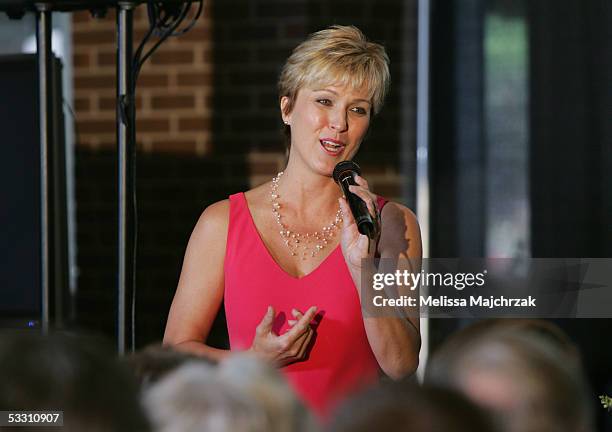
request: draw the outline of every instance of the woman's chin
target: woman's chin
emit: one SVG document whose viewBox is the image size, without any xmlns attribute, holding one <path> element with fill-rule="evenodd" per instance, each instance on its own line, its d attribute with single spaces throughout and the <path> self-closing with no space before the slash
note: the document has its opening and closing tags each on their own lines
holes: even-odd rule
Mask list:
<svg viewBox="0 0 612 432">
<path fill-rule="evenodd" d="M 328 177 L 332 177 L 333 171 L 337 163 L 341 162 L 341 159 L 333 160 L 329 158 L 327 160 L 317 161 L 318 162 L 315 167 L 315 171 L 319 174 Z"/>
</svg>

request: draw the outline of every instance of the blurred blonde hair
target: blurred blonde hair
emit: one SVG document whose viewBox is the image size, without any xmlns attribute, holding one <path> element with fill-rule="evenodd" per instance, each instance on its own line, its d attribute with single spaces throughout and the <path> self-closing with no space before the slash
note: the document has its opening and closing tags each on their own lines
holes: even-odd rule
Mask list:
<svg viewBox="0 0 612 432">
<path fill-rule="evenodd" d="M 292 110 L 299 90 L 305 87 L 311 87 L 317 85 L 347 85 L 355 90 L 366 86 L 372 105 L 373 114 L 377 114 L 382 107 L 390 83 L 389 59 L 383 46 L 377 43 L 369 42 L 363 33 L 357 28 L 353 26 L 345 26 L 335 25 L 312 34 L 307 39 L 295 48 L 283 67 L 278 82 L 279 98 L 288 97 L 289 103 L 286 108 L 287 114 Z"/>
<path fill-rule="evenodd" d="M 501 432 L 589 432 L 593 430 L 593 416 L 589 388 L 578 350 L 560 328 L 549 322 L 537 320 L 507 320 L 485 320 L 465 328 L 450 337 L 432 356 L 427 367 L 425 378 L 426 384 L 450 387 L 462 392 L 493 414 Z M 489 394 L 504 394 L 504 400 L 493 398 Z"/>
<path fill-rule="evenodd" d="M 216 366 L 199 361 L 186 363 L 145 390 L 143 398 L 143 404 L 157 432 L 187 432 L 196 431 L 219 432 L 316 432 L 316 424 L 279 372 L 263 361 L 244 353 L 232 354 Z"/>
</svg>

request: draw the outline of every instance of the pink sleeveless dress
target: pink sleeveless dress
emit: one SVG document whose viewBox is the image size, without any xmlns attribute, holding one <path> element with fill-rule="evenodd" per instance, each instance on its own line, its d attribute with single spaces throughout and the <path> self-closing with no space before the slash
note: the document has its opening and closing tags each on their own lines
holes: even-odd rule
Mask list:
<svg viewBox="0 0 612 432">
<path fill-rule="evenodd" d="M 310 273 L 300 278 L 288 274 L 276 263 L 262 241 L 256 228 L 243 193 L 230 195 L 230 211 L 227 243 L 224 267 L 225 279 L 224 302 L 231 350 L 245 350 L 251 346 L 257 326 L 265 315 L 268 305 L 274 306 L 276 318 L 273 330 L 280 335 L 288 328 L 287 320 L 292 319 L 291 310 L 295 308 L 304 312 L 311 306 L 317 306 L 318 313 L 315 336 L 306 360 L 294 363 L 281 369 L 298 396 L 323 420 L 337 403 L 361 388 L 377 381 L 379 376 L 379 367 L 366 337 L 358 294 L 338 245 L 320 265 Z M 380 209 L 387 201 L 380 198 L 378 203 Z"/>
</svg>

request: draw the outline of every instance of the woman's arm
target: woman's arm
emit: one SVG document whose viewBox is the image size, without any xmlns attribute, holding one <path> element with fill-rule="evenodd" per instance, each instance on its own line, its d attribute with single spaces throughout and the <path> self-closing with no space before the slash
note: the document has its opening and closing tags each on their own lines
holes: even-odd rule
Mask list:
<svg viewBox="0 0 612 432">
<path fill-rule="evenodd" d="M 388 376 L 394 379 L 399 379 L 416 371 L 419 361 L 420 340 L 418 306 L 408 313 L 404 312 L 408 316 L 394 317 L 364 317 L 364 324 L 370 345 L 381 368 Z M 397 267 L 391 270 L 387 269 L 381 270 L 385 272 L 393 272 L 397 269 L 418 273 L 422 256 L 420 232 L 415 215 L 407 208 L 399 204 L 389 202 L 383 209 L 381 216 L 382 231 L 378 246 L 378 250 L 381 258 L 393 261 L 399 260 Z M 361 301 L 362 288 L 361 283 L 363 278 L 359 277 L 357 287 Z M 371 286 L 364 289 L 372 289 Z"/>
<path fill-rule="evenodd" d="M 393 379 L 399 379 L 414 372 L 418 365 L 418 358 L 420 347 L 420 337 L 418 309 L 414 308 L 411 313 L 396 317 L 379 316 L 363 318 L 367 337 L 373 352 L 383 372 Z M 378 243 L 378 251 L 381 258 L 398 261 L 397 267 L 392 269 L 384 269 L 383 272 L 394 272 L 398 269 L 419 272 L 422 253 L 420 232 L 415 215 L 408 208 L 390 201 L 383 209 L 381 216 L 381 231 Z M 362 258 L 369 258 L 372 264 L 375 251 L 374 242 L 368 241 L 367 237 L 359 234 L 345 199 L 340 199 L 345 223 L 342 235 L 343 250 L 348 267 L 357 289 L 360 301 L 364 301 L 362 297 L 362 289 L 372 289 L 372 287 L 362 287 L 362 273 L 367 272 L 369 276 L 378 270 L 372 265 L 367 268 L 362 268 Z M 351 186 L 351 190 L 365 200 L 372 213 L 377 197 L 369 191 L 367 183 L 363 178 L 356 176 L 357 186 Z"/>
<path fill-rule="evenodd" d="M 224 265 L 229 219 L 229 200 L 224 200 L 210 206 L 202 214 L 193 231 L 188 244 L 177 290 L 171 306 L 165 331 L 163 343 L 178 349 L 207 357 L 215 361 L 220 361 L 229 354 L 229 350 L 218 349 L 208 346 L 205 342 L 222 301 L 224 293 Z M 264 359 L 278 366 L 283 366 L 304 358 L 308 344 L 313 336 L 310 324 L 316 313 L 316 308 L 312 307 L 303 313 L 296 311 L 294 324 L 290 330 L 281 335 L 275 334 L 272 328 L 275 317 L 274 309 L 270 306 L 255 330 L 255 335 L 250 351 Z"/>
<path fill-rule="evenodd" d="M 164 345 L 170 345 L 175 348 L 204 356 L 216 361 L 223 359 L 230 351 L 207 346 L 205 342 L 222 301 L 224 290 L 224 259 L 226 247 L 229 216 L 229 200 L 224 200 L 209 206 L 201 215 L 191 235 L 186 251 L 178 285 L 169 313 L 163 341 Z"/>
</svg>

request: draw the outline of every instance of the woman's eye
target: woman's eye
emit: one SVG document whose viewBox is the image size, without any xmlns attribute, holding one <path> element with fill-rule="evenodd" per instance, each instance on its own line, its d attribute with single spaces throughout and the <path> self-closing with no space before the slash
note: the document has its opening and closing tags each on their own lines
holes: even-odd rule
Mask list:
<svg viewBox="0 0 612 432">
<path fill-rule="evenodd" d="M 361 107 L 355 107 L 351 110 L 354 111 L 356 113 L 363 115 L 367 114 L 367 110 Z"/>
<path fill-rule="evenodd" d="M 329 106 L 330 104 L 331 106 L 331 101 L 328 99 L 318 99 L 317 102 L 323 105 Z"/>
</svg>

